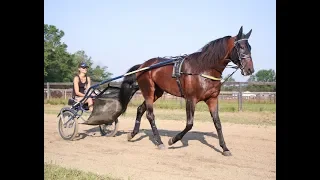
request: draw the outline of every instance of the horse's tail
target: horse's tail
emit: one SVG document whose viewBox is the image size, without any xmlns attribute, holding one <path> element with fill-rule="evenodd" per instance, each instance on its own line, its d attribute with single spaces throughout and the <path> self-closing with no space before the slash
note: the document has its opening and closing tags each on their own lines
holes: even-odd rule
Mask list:
<svg viewBox="0 0 320 180">
<path fill-rule="evenodd" d="M 139 86 L 134 85 L 134 84 L 136 81 L 136 75 L 135 73 L 124 77 L 123 81 L 121 85 L 119 96 L 119 100 L 122 107 L 122 109 L 121 114 L 122 114 L 126 111 L 128 103 L 129 103 L 132 97 L 136 92 L 138 89 L 139 91 Z M 141 65 L 142 64 L 137 64 L 129 69 L 126 73 L 137 70 Z"/>
</svg>

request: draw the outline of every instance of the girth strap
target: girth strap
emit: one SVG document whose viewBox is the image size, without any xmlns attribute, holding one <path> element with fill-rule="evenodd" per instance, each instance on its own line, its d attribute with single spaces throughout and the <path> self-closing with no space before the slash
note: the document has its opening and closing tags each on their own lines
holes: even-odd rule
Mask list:
<svg viewBox="0 0 320 180">
<path fill-rule="evenodd" d="M 182 57 L 180 58 L 176 61 L 174 63 L 172 75 L 173 78 L 176 78 L 177 85 L 178 85 L 181 96 L 182 97 L 184 97 L 184 94 L 182 89 L 180 80 L 181 72 L 181 68 L 185 58 Z"/>
</svg>

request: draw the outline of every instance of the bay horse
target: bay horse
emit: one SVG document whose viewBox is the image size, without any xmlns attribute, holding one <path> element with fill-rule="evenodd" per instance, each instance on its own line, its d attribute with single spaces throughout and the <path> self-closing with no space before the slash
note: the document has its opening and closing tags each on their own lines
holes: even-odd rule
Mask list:
<svg viewBox="0 0 320 180">
<path fill-rule="evenodd" d="M 135 92 L 140 89 L 145 101 L 137 108 L 136 121 L 132 132 L 127 134 L 128 142 L 139 132 L 141 118 L 146 110 L 146 116 L 152 128 L 155 143 L 159 149 L 164 149 L 165 147 L 160 137 L 155 121 L 155 116 L 153 112 L 153 103 L 163 95 L 164 91 L 175 96 L 184 98 L 186 102 L 186 125 L 185 129 L 168 140 L 169 146 L 182 139 L 185 134 L 193 128 L 195 106 L 198 102 L 203 101 L 207 104 L 215 127 L 219 138 L 219 144 L 223 150 L 222 154 L 226 156 L 231 156 L 231 153 L 227 147 L 223 136 L 221 123 L 218 112 L 218 96 L 220 92 L 221 84 L 221 79 L 213 77 L 221 77 L 222 73 L 230 61 L 234 63 L 240 69 L 243 76 L 247 76 L 254 73 L 253 62 L 251 56 L 251 47 L 248 42 L 252 29 L 246 34 L 243 33 L 242 25 L 236 36 L 226 36 L 212 41 L 205 45 L 200 51 L 192 53 L 185 57 L 181 69 L 181 76 L 179 76 L 181 84 L 182 95 L 175 78 L 172 77 L 173 68 L 173 64 L 168 65 L 142 72 L 138 72 L 134 74 L 124 77 L 119 94 L 119 100 L 122 107 L 122 114 L 125 112 L 128 104 Z M 166 59 L 157 57 L 148 60 L 141 64 L 138 64 L 130 68 L 127 72 L 138 70 L 164 61 Z M 135 85 L 136 81 L 138 85 Z"/>
</svg>

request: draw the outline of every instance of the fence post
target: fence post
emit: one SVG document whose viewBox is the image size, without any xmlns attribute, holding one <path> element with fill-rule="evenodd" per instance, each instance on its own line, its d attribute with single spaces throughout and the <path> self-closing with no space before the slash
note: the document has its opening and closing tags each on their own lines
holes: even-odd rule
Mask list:
<svg viewBox="0 0 320 180">
<path fill-rule="evenodd" d="M 47 83 L 47 100 L 51 99 L 50 98 L 50 86 L 48 81 Z"/>
<path fill-rule="evenodd" d="M 242 93 L 241 82 L 238 82 L 239 86 L 238 101 L 238 111 L 242 111 Z"/>
<path fill-rule="evenodd" d="M 271 104 L 272 100 L 272 94 L 269 94 L 269 101 Z"/>
<path fill-rule="evenodd" d="M 240 92 L 238 91 L 237 99 L 238 101 L 238 111 L 240 111 Z"/>
<path fill-rule="evenodd" d="M 66 91 L 68 90 L 64 90 L 64 98 L 67 99 L 66 96 Z"/>
</svg>

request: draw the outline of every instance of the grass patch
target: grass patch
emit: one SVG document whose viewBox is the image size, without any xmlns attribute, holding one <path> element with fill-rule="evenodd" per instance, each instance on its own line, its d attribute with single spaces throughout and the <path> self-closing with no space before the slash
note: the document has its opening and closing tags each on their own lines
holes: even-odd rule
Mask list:
<svg viewBox="0 0 320 180">
<path fill-rule="evenodd" d="M 276 113 L 272 112 L 221 112 L 220 114 L 219 112 L 220 119 L 222 123 L 226 122 L 238 124 L 242 124 L 263 125 L 276 125 Z M 156 117 L 156 119 L 167 120 L 176 120 L 185 122 L 186 120 L 186 114 L 185 110 L 178 110 L 172 109 L 174 110 L 162 109 L 154 109 L 154 113 Z M 195 111 L 194 120 L 195 123 L 200 121 L 201 122 L 213 122 L 210 113 L 207 111 Z M 128 108 L 124 117 L 128 117 L 133 119 L 134 121 L 136 114 L 136 108 Z M 145 113 L 143 117 L 146 121 Z"/>
<path fill-rule="evenodd" d="M 103 176 L 89 172 L 86 172 L 74 169 L 68 168 L 63 168 L 63 167 L 51 164 L 46 164 L 45 162 L 44 167 L 44 179 L 47 180 L 119 180 L 108 176 Z"/>
<path fill-rule="evenodd" d="M 68 99 L 56 98 L 52 98 L 48 100 L 46 99 L 44 99 L 44 104 L 57 105 L 67 105 L 68 101 Z"/>
<path fill-rule="evenodd" d="M 226 122 L 238 124 L 242 124 L 265 125 L 276 125 L 276 112 L 265 111 L 261 112 L 260 111 L 254 112 L 247 111 L 241 112 L 236 111 L 234 112 L 219 112 L 221 122 Z M 154 108 L 154 112 L 155 114 L 156 120 L 162 119 L 163 120 L 176 120 L 186 122 L 186 113 L 184 109 L 168 109 Z M 200 121 L 213 122 L 210 114 L 207 109 L 206 111 L 195 111 L 194 119 L 195 123 Z M 62 105 L 50 105 L 44 104 L 44 113 L 49 114 L 58 114 L 59 110 L 64 106 Z M 136 113 L 137 112 L 136 107 L 129 107 L 124 115 L 119 117 L 119 118 L 123 117 L 135 119 Z M 147 121 L 144 113 L 143 120 Z"/>
<path fill-rule="evenodd" d="M 242 110 L 244 111 L 259 112 L 263 111 L 276 112 L 276 104 L 272 103 L 262 102 L 263 103 L 251 102 L 243 102 L 242 106 Z M 168 99 L 159 99 L 154 103 L 154 107 L 160 109 L 180 109 L 185 110 L 185 102 L 184 100 L 180 102 L 180 100 Z M 238 111 L 238 102 L 234 101 L 226 101 L 220 100 L 219 105 L 219 111 L 222 112 L 234 112 Z M 205 102 L 199 102 L 196 106 L 196 111 L 208 111 L 208 107 Z M 144 101 L 141 99 L 132 99 L 129 104 L 128 106 L 131 107 L 137 107 Z"/>
<path fill-rule="evenodd" d="M 242 105 L 242 110 L 244 111 L 255 112 L 265 112 L 263 111 L 272 112 L 276 112 L 276 104 L 272 103 L 264 102 L 260 102 L 262 103 L 244 101 Z M 185 110 L 185 103 L 184 99 L 183 101 L 172 99 L 160 99 L 154 103 L 154 108 L 161 109 L 171 110 L 174 109 L 181 110 Z M 219 111 L 222 112 L 237 112 L 239 107 L 238 106 L 238 102 L 236 101 L 228 101 L 220 100 L 219 105 Z M 55 98 L 57 99 L 44 100 L 44 104 L 57 105 L 67 105 L 67 100 L 65 99 L 61 99 Z M 143 101 L 141 98 L 133 98 L 128 105 L 128 107 L 130 107 L 137 108 Z M 196 111 L 201 111 L 206 112 L 209 110 L 208 109 L 207 105 L 203 102 L 199 102 L 196 106 Z"/>
</svg>

